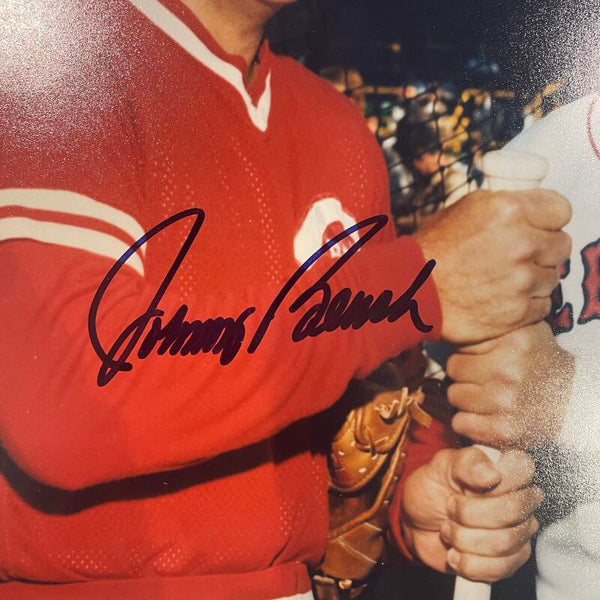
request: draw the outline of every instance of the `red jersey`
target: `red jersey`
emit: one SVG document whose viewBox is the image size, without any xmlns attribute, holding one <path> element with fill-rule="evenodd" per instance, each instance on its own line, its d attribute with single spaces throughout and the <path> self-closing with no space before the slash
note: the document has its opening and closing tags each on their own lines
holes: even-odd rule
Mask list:
<svg viewBox="0 0 600 600">
<path fill-rule="evenodd" d="M 5 55 L 0 66 L 0 246 L 1 300 L 0 439 L 2 444 L 0 490 L 0 598 L 274 598 L 309 593 L 306 567 L 322 557 L 327 527 L 325 460 L 311 434 L 311 417 L 336 402 L 351 378 L 365 376 L 385 359 L 427 337 L 439 335 L 440 308 L 430 279 L 413 294 L 421 319 L 434 327 L 427 335 L 417 330 L 409 317 L 329 331 L 296 341 L 291 338 L 303 312 L 290 312 L 290 302 L 366 232 L 363 228 L 330 249 L 295 285 L 279 307 L 254 353 L 247 352 L 249 342 L 283 285 L 322 244 L 362 219 L 388 213 L 387 177 L 380 150 L 352 103 L 291 59 L 275 56 L 263 42 L 251 83 L 244 80 L 245 61 L 224 52 L 180 0 L 39 0 L 4 3 L 0 9 L 0 31 Z M 246 334 L 234 359 L 224 366 L 207 328 L 196 352 L 185 352 L 165 330 L 139 340 L 125 370 L 98 386 L 101 362 L 91 337 L 105 350 L 149 307 L 200 213 L 165 228 L 133 253 L 106 288 L 93 319 L 89 308 L 109 269 L 135 240 L 172 215 L 189 208 L 202 208 L 206 219 L 159 302 L 163 326 L 185 303 L 189 322 L 229 324 L 248 307 L 256 308 L 243 321 Z M 376 296 L 386 289 L 400 297 L 424 266 L 423 254 L 410 238 L 397 239 L 387 225 L 330 279 L 333 294 L 347 288 Z"/>
</svg>

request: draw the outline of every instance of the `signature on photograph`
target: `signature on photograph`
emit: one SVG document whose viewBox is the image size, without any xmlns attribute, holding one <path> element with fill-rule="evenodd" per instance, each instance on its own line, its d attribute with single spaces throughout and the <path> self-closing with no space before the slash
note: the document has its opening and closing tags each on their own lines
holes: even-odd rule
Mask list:
<svg viewBox="0 0 600 600">
<path fill-rule="evenodd" d="M 128 359 L 137 346 L 137 359 L 144 359 L 152 353 L 184 356 L 210 352 L 219 356 L 220 364 L 227 365 L 234 359 L 242 347 L 246 334 L 245 320 L 257 310 L 254 306 L 246 307 L 236 316 L 218 316 L 203 320 L 187 320 L 188 306 L 183 303 L 170 318 L 158 307 L 168 288 L 199 233 L 205 218 L 205 212 L 199 208 L 191 208 L 171 216 L 154 227 L 131 246 L 112 267 L 100 284 L 92 302 L 88 317 L 88 326 L 91 342 L 101 362 L 97 380 L 99 386 L 107 385 L 119 372 L 132 371 L 133 365 Z M 395 299 L 392 291 L 385 290 L 375 297 L 360 290 L 355 292 L 345 287 L 333 295 L 329 281 L 352 257 L 384 227 L 388 219 L 386 215 L 376 215 L 349 227 L 328 241 L 303 263 L 282 287 L 262 317 L 246 348 L 247 353 L 255 352 L 264 338 L 281 305 L 311 266 L 332 248 L 356 232 L 364 230 L 360 238 L 313 283 L 294 298 L 288 309 L 293 314 L 305 308 L 291 333 L 291 339 L 295 342 L 339 329 L 358 329 L 368 322 L 375 323 L 383 321 L 394 322 L 408 312 L 414 326 L 421 332 L 429 332 L 433 327 L 423 322 L 414 296 L 430 275 L 435 265 L 435 260 L 428 261 L 403 294 Z M 153 237 L 167 228 L 185 219 L 193 219 L 193 224 L 178 253 L 146 310 L 125 327 L 107 350 L 99 341 L 96 323 L 100 304 L 114 277 L 133 254 Z"/>
</svg>

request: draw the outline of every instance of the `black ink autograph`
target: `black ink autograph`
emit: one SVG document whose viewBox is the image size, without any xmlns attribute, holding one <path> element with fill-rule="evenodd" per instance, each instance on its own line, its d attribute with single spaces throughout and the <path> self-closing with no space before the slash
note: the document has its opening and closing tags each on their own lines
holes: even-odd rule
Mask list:
<svg viewBox="0 0 600 600">
<path fill-rule="evenodd" d="M 256 311 L 255 307 L 245 308 L 237 317 L 221 316 L 211 319 L 186 321 L 188 307 L 184 303 L 164 326 L 162 320 L 164 313 L 158 306 L 202 226 L 205 216 L 203 209 L 190 208 L 168 218 L 154 227 L 131 246 L 111 268 L 101 283 L 93 299 L 88 316 L 88 329 L 92 345 L 101 362 L 97 380 L 99 387 L 108 384 L 119 372 L 132 370 L 133 364 L 127 360 L 146 331 L 137 351 L 138 359 L 145 359 L 155 348 L 157 354 L 184 355 L 210 352 L 220 355 L 220 364 L 227 365 L 235 358 L 242 346 L 245 336 L 245 319 Z M 318 280 L 295 299 L 289 308 L 291 314 L 299 311 L 318 293 L 320 298 L 306 310 L 293 329 L 292 340 L 296 342 L 338 329 L 358 329 L 368 322 L 395 321 L 408 312 L 415 327 L 422 332 L 429 332 L 432 327 L 423 322 L 414 296 L 430 275 L 435 265 L 435 260 L 428 261 L 405 292 L 394 300 L 391 290 L 384 290 L 375 298 L 361 290 L 354 294 L 348 287 L 333 295 L 328 281 L 363 246 L 385 226 L 387 218 L 384 214 L 365 219 L 348 228 L 327 242 L 307 259 L 284 285 L 262 318 L 247 347 L 247 353 L 254 353 L 258 348 L 283 301 L 306 271 L 331 248 L 355 232 L 368 228 L 358 241 L 341 256 Z M 130 323 L 119 335 L 107 351 L 99 341 L 96 324 L 99 307 L 105 293 L 116 274 L 135 252 L 157 234 L 175 223 L 193 217 L 193 225 L 167 274 L 145 312 Z"/>
</svg>

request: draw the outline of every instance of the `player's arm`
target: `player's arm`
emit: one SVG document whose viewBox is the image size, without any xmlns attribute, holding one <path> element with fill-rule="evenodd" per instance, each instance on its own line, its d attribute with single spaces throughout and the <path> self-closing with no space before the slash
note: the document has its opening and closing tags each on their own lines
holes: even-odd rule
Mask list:
<svg viewBox="0 0 600 600">
<path fill-rule="evenodd" d="M 213 353 L 184 356 L 158 355 L 157 344 L 144 360 L 137 358 L 138 344 L 131 356 L 133 370 L 119 373 L 103 388 L 96 383 L 101 362 L 90 341 L 88 317 L 98 286 L 124 249 L 140 234 L 135 211 L 144 212 L 145 194 L 136 132 L 118 98 L 107 98 L 115 109 L 97 114 L 88 105 L 86 93 L 69 100 L 76 116 L 92 113 L 91 122 L 62 121 L 61 102 L 49 92 L 49 106 L 39 108 L 43 126 L 32 129 L 20 118 L 25 110 L 8 97 L 4 132 L 11 143 L 4 145 L 0 160 L 1 218 L 0 268 L 5 280 L 0 292 L 2 308 L 1 381 L 5 393 L 0 404 L 0 441 L 16 462 L 36 479 L 62 488 L 78 488 L 105 481 L 180 467 L 269 438 L 290 424 L 326 408 L 339 398 L 352 377 L 366 376 L 384 360 L 428 336 L 439 336 L 439 305 L 431 278 L 413 296 L 422 320 L 432 327 L 428 334 L 416 330 L 408 314 L 393 322 L 367 323 L 356 329 L 330 331 L 295 343 L 291 333 L 305 310 L 291 314 L 288 304 L 309 285 L 304 277 L 289 293 L 253 355 L 247 352 L 248 342 L 281 287 L 259 279 L 254 289 L 238 289 L 233 275 L 230 293 L 213 297 L 207 289 L 188 299 L 190 320 L 239 315 L 248 306 L 257 310 L 247 318 L 245 342 L 234 360 L 224 367 Z M 331 279 L 332 296 L 344 288 L 376 295 L 389 288 L 399 298 L 426 263 L 418 245 L 410 239 L 381 242 L 376 237 Z M 106 351 L 130 323 L 146 311 L 159 286 L 147 279 L 149 249 L 133 256 L 109 285 L 94 322 L 101 345 Z M 159 305 L 167 321 L 182 304 L 175 293 L 167 293 Z M 315 279 L 317 267 L 306 276 Z"/>
<path fill-rule="evenodd" d="M 100 361 L 88 337 L 88 316 L 94 294 L 116 257 L 101 240 L 127 233 L 135 216 L 126 212 L 116 222 L 108 209 L 129 206 L 143 212 L 146 199 L 138 170 L 144 162 L 130 110 L 119 94 L 102 98 L 111 108 L 97 112 L 89 101 L 102 83 L 97 77 L 74 84 L 71 98 L 55 98 L 51 89 L 44 98 L 48 105 L 33 107 L 40 121 L 24 119 L 18 96 L 2 98 L 8 109 L 3 124 L 7 140 L 1 159 L 0 187 L 66 190 L 84 197 L 86 206 L 103 206 L 100 217 L 76 223 L 86 234 L 70 229 L 72 212 L 60 199 L 35 214 L 14 215 L 14 200 L 7 200 L 8 214 L 0 259 L 6 285 L 2 289 L 2 350 L 4 399 L 0 404 L 0 441 L 18 464 L 39 480 L 62 487 L 77 488 L 108 480 L 179 467 L 268 438 L 291 423 L 328 407 L 340 396 L 351 378 L 365 376 L 385 359 L 429 336 L 439 335 L 441 315 L 448 339 L 469 342 L 526 322 L 545 308 L 545 301 L 532 300 L 529 288 L 507 286 L 501 279 L 518 263 L 538 296 L 548 287 L 546 273 L 538 273 L 525 257 L 507 258 L 497 238 L 527 223 L 528 213 L 514 210 L 514 197 L 492 203 L 485 200 L 463 203 L 463 209 L 452 212 L 417 242 L 408 238 L 368 243 L 331 279 L 332 295 L 343 288 L 377 295 L 388 288 L 398 298 L 426 263 L 423 254 L 438 261 L 434 273 L 443 312 L 430 277 L 413 296 L 423 322 L 433 327 L 427 335 L 415 328 L 408 314 L 393 322 L 368 323 L 358 329 L 338 330 L 294 342 L 290 335 L 299 318 L 282 305 L 254 355 L 243 350 L 225 367 L 212 354 L 183 357 L 159 356 L 155 351 L 101 388 L 96 382 Z M 112 283 L 95 325 L 104 345 L 114 341 L 136 317 L 144 313 L 156 288 L 143 277 L 143 269 L 126 266 Z M 247 322 L 248 337 L 278 291 L 263 282 L 253 290 L 234 290 L 225 297 L 212 298 L 201 291 L 189 303 L 203 308 L 191 318 L 238 315 L 247 306 L 257 307 Z M 501 206 L 501 227 L 482 227 L 477 220 L 487 206 Z M 461 295 L 472 285 L 488 296 L 498 295 L 498 303 L 482 307 Z M 177 311 L 179 300 L 165 296 L 160 306 L 168 317 Z M 485 259 L 471 248 L 478 240 L 491 248 Z M 105 90 L 118 89 L 112 73 L 106 73 Z M 64 118 L 65 103 L 71 115 L 83 116 L 85 122 Z M 519 314 L 508 315 L 504 301 Z M 489 284 L 489 259 L 495 276 Z M 521 238 L 532 233 L 529 225 L 520 234 Z M 553 197 L 549 201 L 558 206 L 562 200 Z"/>
<path fill-rule="evenodd" d="M 243 347 L 230 364 L 222 365 L 213 353 L 182 356 L 160 355 L 155 347 L 143 360 L 137 357 L 138 344 L 131 355 L 132 371 L 118 373 L 106 386 L 98 387 L 97 378 L 101 362 L 89 340 L 88 319 L 92 298 L 113 261 L 92 249 L 70 248 L 58 240 L 52 243 L 33 239 L 12 239 L 2 242 L 0 265 L 7 285 L 2 288 L 2 348 L 4 399 L 0 404 L 0 440 L 16 462 L 36 478 L 59 487 L 74 488 L 133 475 L 175 468 L 268 438 L 295 421 L 328 407 L 340 396 L 351 378 L 368 374 L 377 364 L 422 337 L 407 316 L 393 323 L 367 324 L 357 330 L 337 330 L 294 343 L 290 334 L 301 315 L 289 313 L 287 304 L 280 308 L 254 355 L 247 352 L 247 341 L 278 291 L 272 288 L 237 290 L 221 298 L 203 294 L 190 301 L 190 319 L 237 315 L 248 305 L 257 309 L 246 321 L 247 335 Z M 138 271 L 125 266 L 104 298 L 95 324 L 99 338 L 107 349 L 131 323 L 147 309 L 156 290 Z M 372 261 L 368 276 L 360 278 L 351 270 L 335 279 L 334 292 L 344 287 L 377 291 L 385 285 L 394 288 L 413 278 L 424 263 L 415 245 L 395 245 L 396 259 L 401 266 L 391 278 L 377 246 L 371 254 L 366 246 L 361 260 Z M 168 318 L 179 308 L 178 298 L 167 295 L 159 306 Z M 69 225 L 37 221 L 30 226 L 56 232 L 63 225 L 69 234 Z M 421 306 L 423 318 L 435 324 L 440 315 L 427 310 L 427 300 Z M 5 218 L 6 226 L 18 225 L 13 216 Z M 93 240 L 92 230 L 85 233 Z"/>
<path fill-rule="evenodd" d="M 214 355 L 187 357 L 161 356 L 152 351 L 145 360 L 134 360 L 133 371 L 119 374 L 102 389 L 95 383 L 100 362 L 89 341 L 87 327 L 92 297 L 113 261 L 88 249 L 68 248 L 59 240 L 53 243 L 12 239 L 4 241 L 0 258 L 8 285 L 3 288 L 3 353 L 5 388 L 0 433 L 3 445 L 21 466 L 39 479 L 63 487 L 79 487 L 111 479 L 177 467 L 264 439 L 295 421 L 326 408 L 339 397 L 352 377 L 365 376 L 384 360 L 423 338 L 406 315 L 396 322 L 369 323 L 357 330 L 335 331 L 293 342 L 290 334 L 299 317 L 282 306 L 255 354 L 240 352 L 231 364 L 222 367 Z M 422 268 L 424 261 L 418 247 L 410 240 L 399 240 L 366 247 L 332 280 L 333 294 L 344 287 L 374 293 L 389 288 L 399 295 Z M 114 341 L 130 322 L 144 312 L 155 289 L 135 270 L 127 268 L 113 284 L 97 324 L 100 340 Z M 256 306 L 256 315 L 263 315 L 275 294 L 267 287 L 260 290 L 246 290 L 221 299 L 201 296 L 202 316 L 237 315 L 245 306 Z M 440 324 L 434 289 L 423 287 L 416 298 L 424 322 Z M 166 299 L 160 304 L 166 315 L 174 315 L 179 302 Z M 249 331 L 257 322 L 248 319 Z"/>
<path fill-rule="evenodd" d="M 291 341 L 291 331 L 298 318 L 282 307 L 255 355 L 241 352 L 232 363 L 223 368 L 212 354 L 183 358 L 151 354 L 127 373 L 121 373 L 102 389 L 97 386 L 96 377 L 100 363 L 88 339 L 87 320 L 93 295 L 113 261 L 91 249 L 68 248 L 59 240 L 53 243 L 12 239 L 3 242 L 1 261 L 8 285 L 3 288 L 3 349 L 5 401 L 1 404 L 1 441 L 13 458 L 36 478 L 61 487 L 76 488 L 103 481 L 182 466 L 265 439 L 295 421 L 326 408 L 339 397 L 352 377 L 365 376 L 385 359 L 423 338 L 406 315 L 394 323 L 367 324 L 358 330 L 334 331 L 298 343 Z M 422 267 L 424 259 L 415 243 L 405 238 L 364 247 L 344 270 L 337 273 L 333 292 L 345 287 L 375 292 L 386 288 L 401 293 Z M 137 271 L 128 268 L 114 284 L 97 327 L 102 340 L 114 340 L 136 316 L 143 313 L 154 290 Z M 202 294 L 202 316 L 235 315 L 246 306 L 255 306 L 260 316 L 274 297 L 268 288 L 211 300 Z M 434 290 L 423 287 L 417 299 L 424 322 L 440 324 Z M 167 315 L 174 313 L 179 303 L 165 299 L 161 306 Z M 109 180 L 110 164 L 103 164 L 102 177 Z"/>
</svg>

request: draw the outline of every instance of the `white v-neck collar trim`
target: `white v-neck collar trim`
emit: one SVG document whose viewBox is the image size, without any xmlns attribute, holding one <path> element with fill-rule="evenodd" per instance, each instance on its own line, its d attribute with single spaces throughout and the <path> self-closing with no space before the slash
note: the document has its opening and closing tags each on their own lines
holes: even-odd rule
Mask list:
<svg viewBox="0 0 600 600">
<path fill-rule="evenodd" d="M 269 72 L 265 81 L 265 88 L 256 106 L 252 102 L 251 98 L 244 84 L 242 74 L 237 68 L 213 53 L 187 25 L 157 0 L 129 0 L 129 2 L 176 43 L 197 60 L 235 88 L 242 98 L 247 109 L 248 114 L 252 122 L 260 131 L 265 132 L 268 126 L 271 101 L 271 73 Z"/>
</svg>

